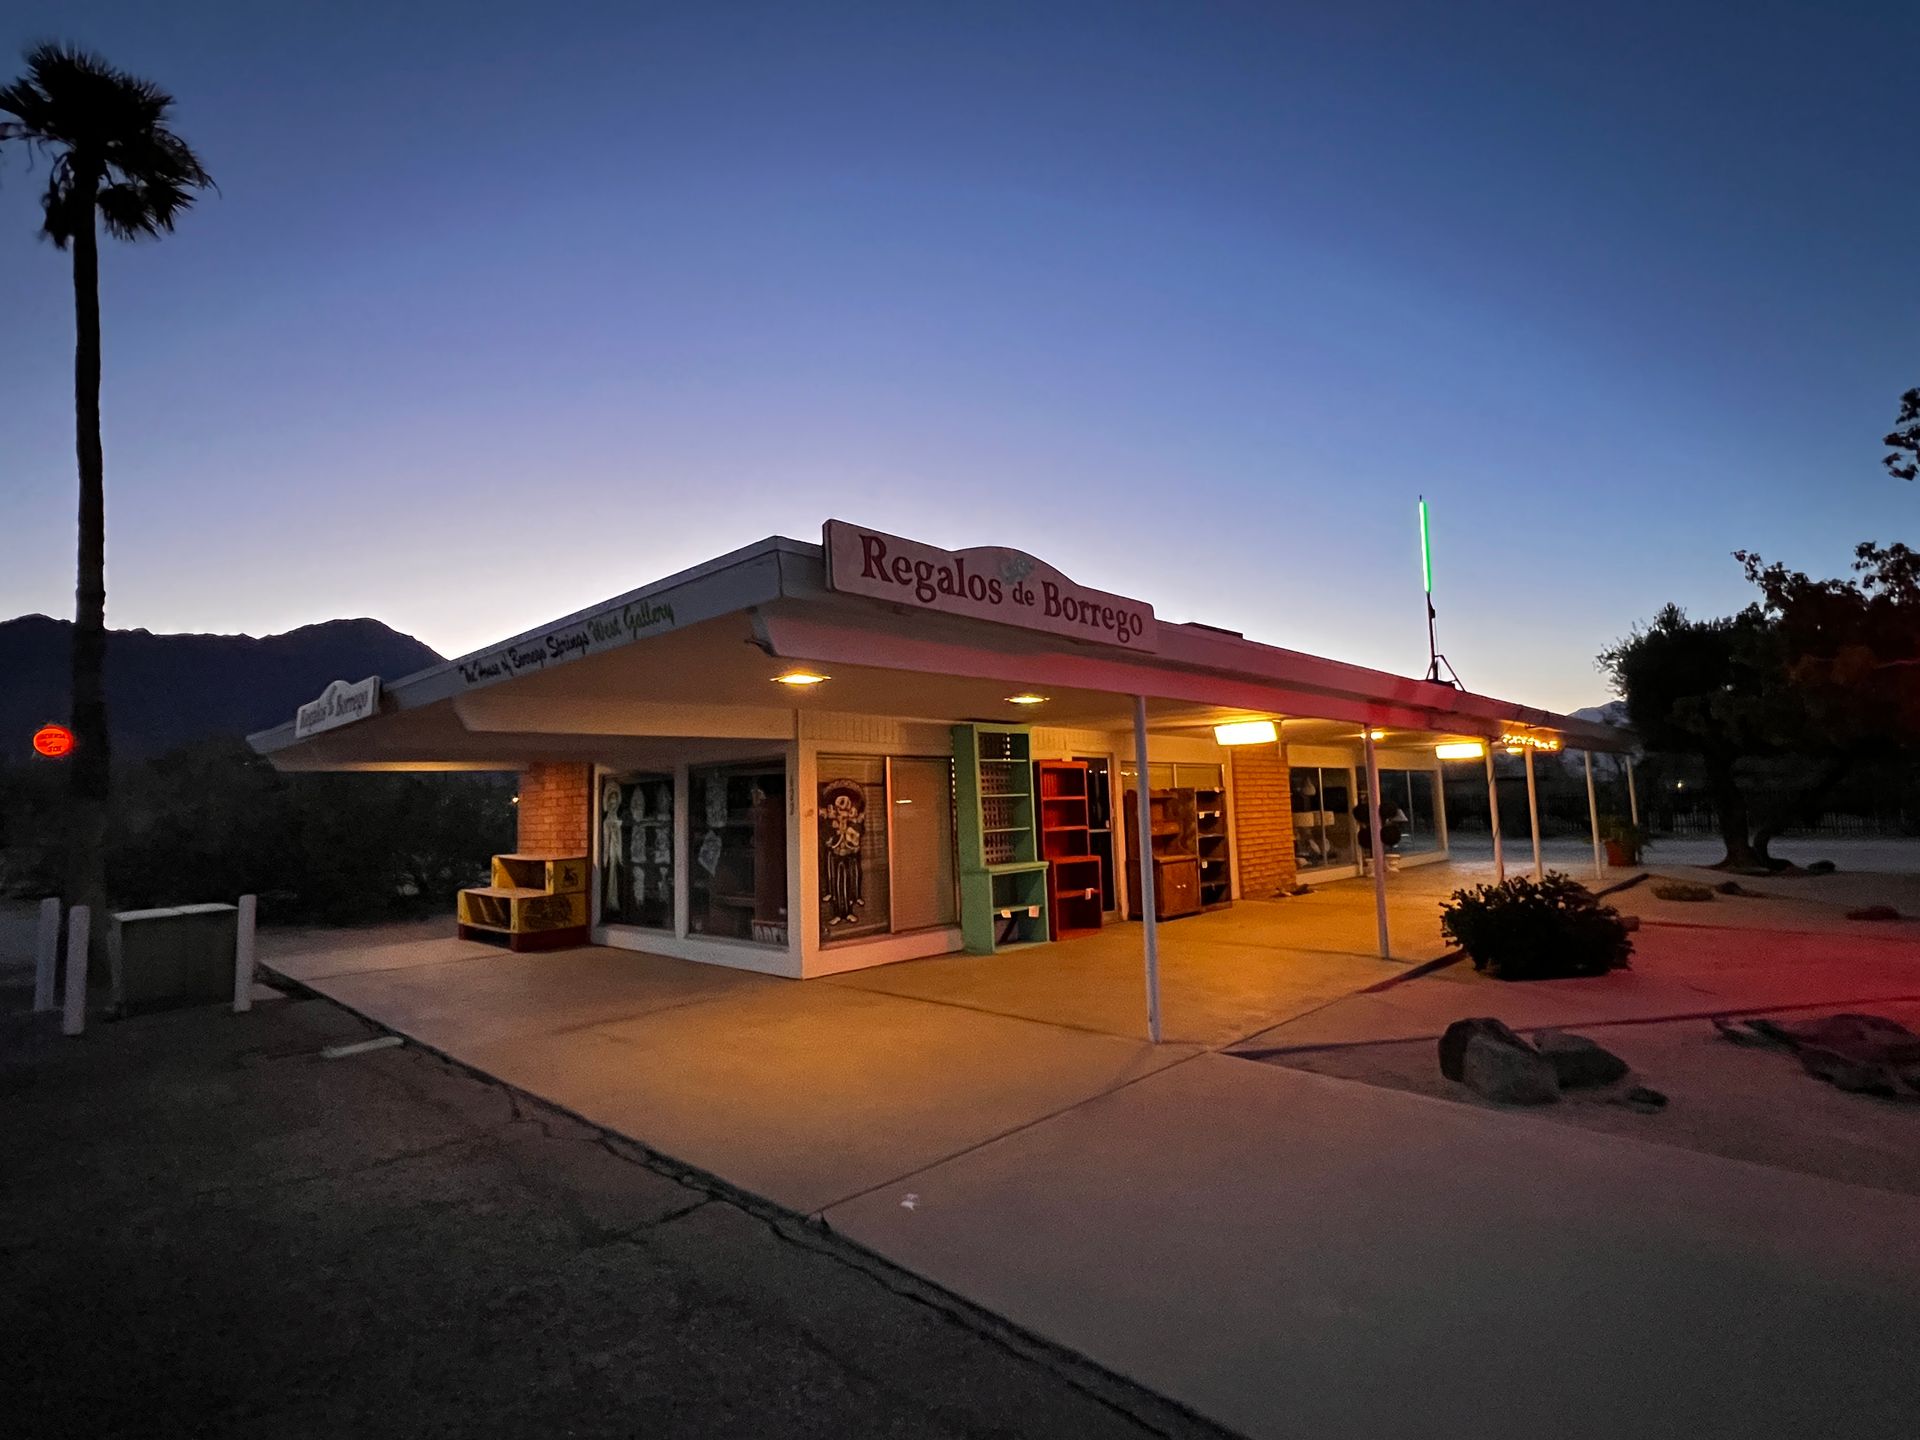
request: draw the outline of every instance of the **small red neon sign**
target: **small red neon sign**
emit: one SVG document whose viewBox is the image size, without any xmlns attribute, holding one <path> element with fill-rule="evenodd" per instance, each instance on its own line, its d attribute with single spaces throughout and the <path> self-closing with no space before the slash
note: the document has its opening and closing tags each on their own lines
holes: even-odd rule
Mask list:
<svg viewBox="0 0 1920 1440">
<path fill-rule="evenodd" d="M 35 732 L 32 738 L 33 747 L 36 753 L 45 758 L 57 759 L 66 757 L 74 748 L 75 738 L 70 728 L 57 724 L 47 724 Z"/>
</svg>

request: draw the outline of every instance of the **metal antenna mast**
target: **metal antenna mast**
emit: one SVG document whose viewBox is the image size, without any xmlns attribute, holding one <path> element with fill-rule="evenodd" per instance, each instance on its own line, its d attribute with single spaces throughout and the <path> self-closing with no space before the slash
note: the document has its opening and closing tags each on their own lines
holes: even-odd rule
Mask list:
<svg viewBox="0 0 1920 1440">
<path fill-rule="evenodd" d="M 1464 685 L 1449 661 L 1437 648 L 1436 623 L 1436 611 L 1433 602 L 1433 583 L 1429 518 L 1427 505 L 1422 494 L 1418 502 L 1419 524 L 1430 660 L 1426 679 L 1464 690 Z"/>
</svg>

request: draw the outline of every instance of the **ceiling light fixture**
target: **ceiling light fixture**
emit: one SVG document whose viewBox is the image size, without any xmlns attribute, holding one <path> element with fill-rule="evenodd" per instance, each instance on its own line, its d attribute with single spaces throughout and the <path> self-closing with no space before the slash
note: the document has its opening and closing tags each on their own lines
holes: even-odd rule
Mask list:
<svg viewBox="0 0 1920 1440">
<path fill-rule="evenodd" d="M 808 687 L 823 683 L 831 677 L 822 674 L 801 670 L 795 670 L 773 677 L 776 683 L 797 687 Z"/>
<path fill-rule="evenodd" d="M 1029 693 L 1022 693 L 1005 697 L 1007 703 L 1025 706 L 1041 704 L 1046 702 L 1050 698 L 1043 695 Z"/>
<path fill-rule="evenodd" d="M 1478 741 L 1443 742 L 1435 746 L 1434 752 L 1437 759 L 1445 760 L 1464 759 L 1478 759 L 1485 755 L 1485 745 Z"/>
<path fill-rule="evenodd" d="M 1277 742 L 1278 732 L 1274 720 L 1252 720 L 1214 725 L 1214 734 L 1217 743 L 1224 746 L 1270 743 Z"/>
</svg>

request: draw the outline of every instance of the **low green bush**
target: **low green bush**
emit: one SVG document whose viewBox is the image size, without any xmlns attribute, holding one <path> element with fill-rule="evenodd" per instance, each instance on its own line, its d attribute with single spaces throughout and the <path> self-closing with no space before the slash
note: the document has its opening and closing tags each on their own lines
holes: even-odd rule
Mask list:
<svg viewBox="0 0 1920 1440">
<path fill-rule="evenodd" d="M 1550 872 L 1539 882 L 1518 875 L 1498 884 L 1457 890 L 1443 906 L 1442 934 L 1468 954 L 1476 967 L 1504 980 L 1527 980 L 1599 975 L 1628 965 L 1632 947 L 1627 926 L 1618 912 L 1564 873 Z"/>
</svg>

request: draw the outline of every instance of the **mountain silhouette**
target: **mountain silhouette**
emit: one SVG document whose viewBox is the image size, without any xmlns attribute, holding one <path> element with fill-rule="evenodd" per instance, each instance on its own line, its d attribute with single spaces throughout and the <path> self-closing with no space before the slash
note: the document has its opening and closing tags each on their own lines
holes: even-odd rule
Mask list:
<svg viewBox="0 0 1920 1440">
<path fill-rule="evenodd" d="M 291 719 L 297 706 L 316 697 L 330 681 L 377 675 L 389 682 L 441 661 L 443 657 L 421 642 L 370 618 L 332 620 L 276 635 L 155 634 L 145 630 L 110 630 L 106 647 L 105 679 L 115 759 L 147 758 L 191 742 L 227 735 L 240 736 Z M 67 720 L 72 622 L 32 614 L 0 623 L 0 739 L 9 759 L 28 754 L 30 733 L 46 722 Z"/>
</svg>

